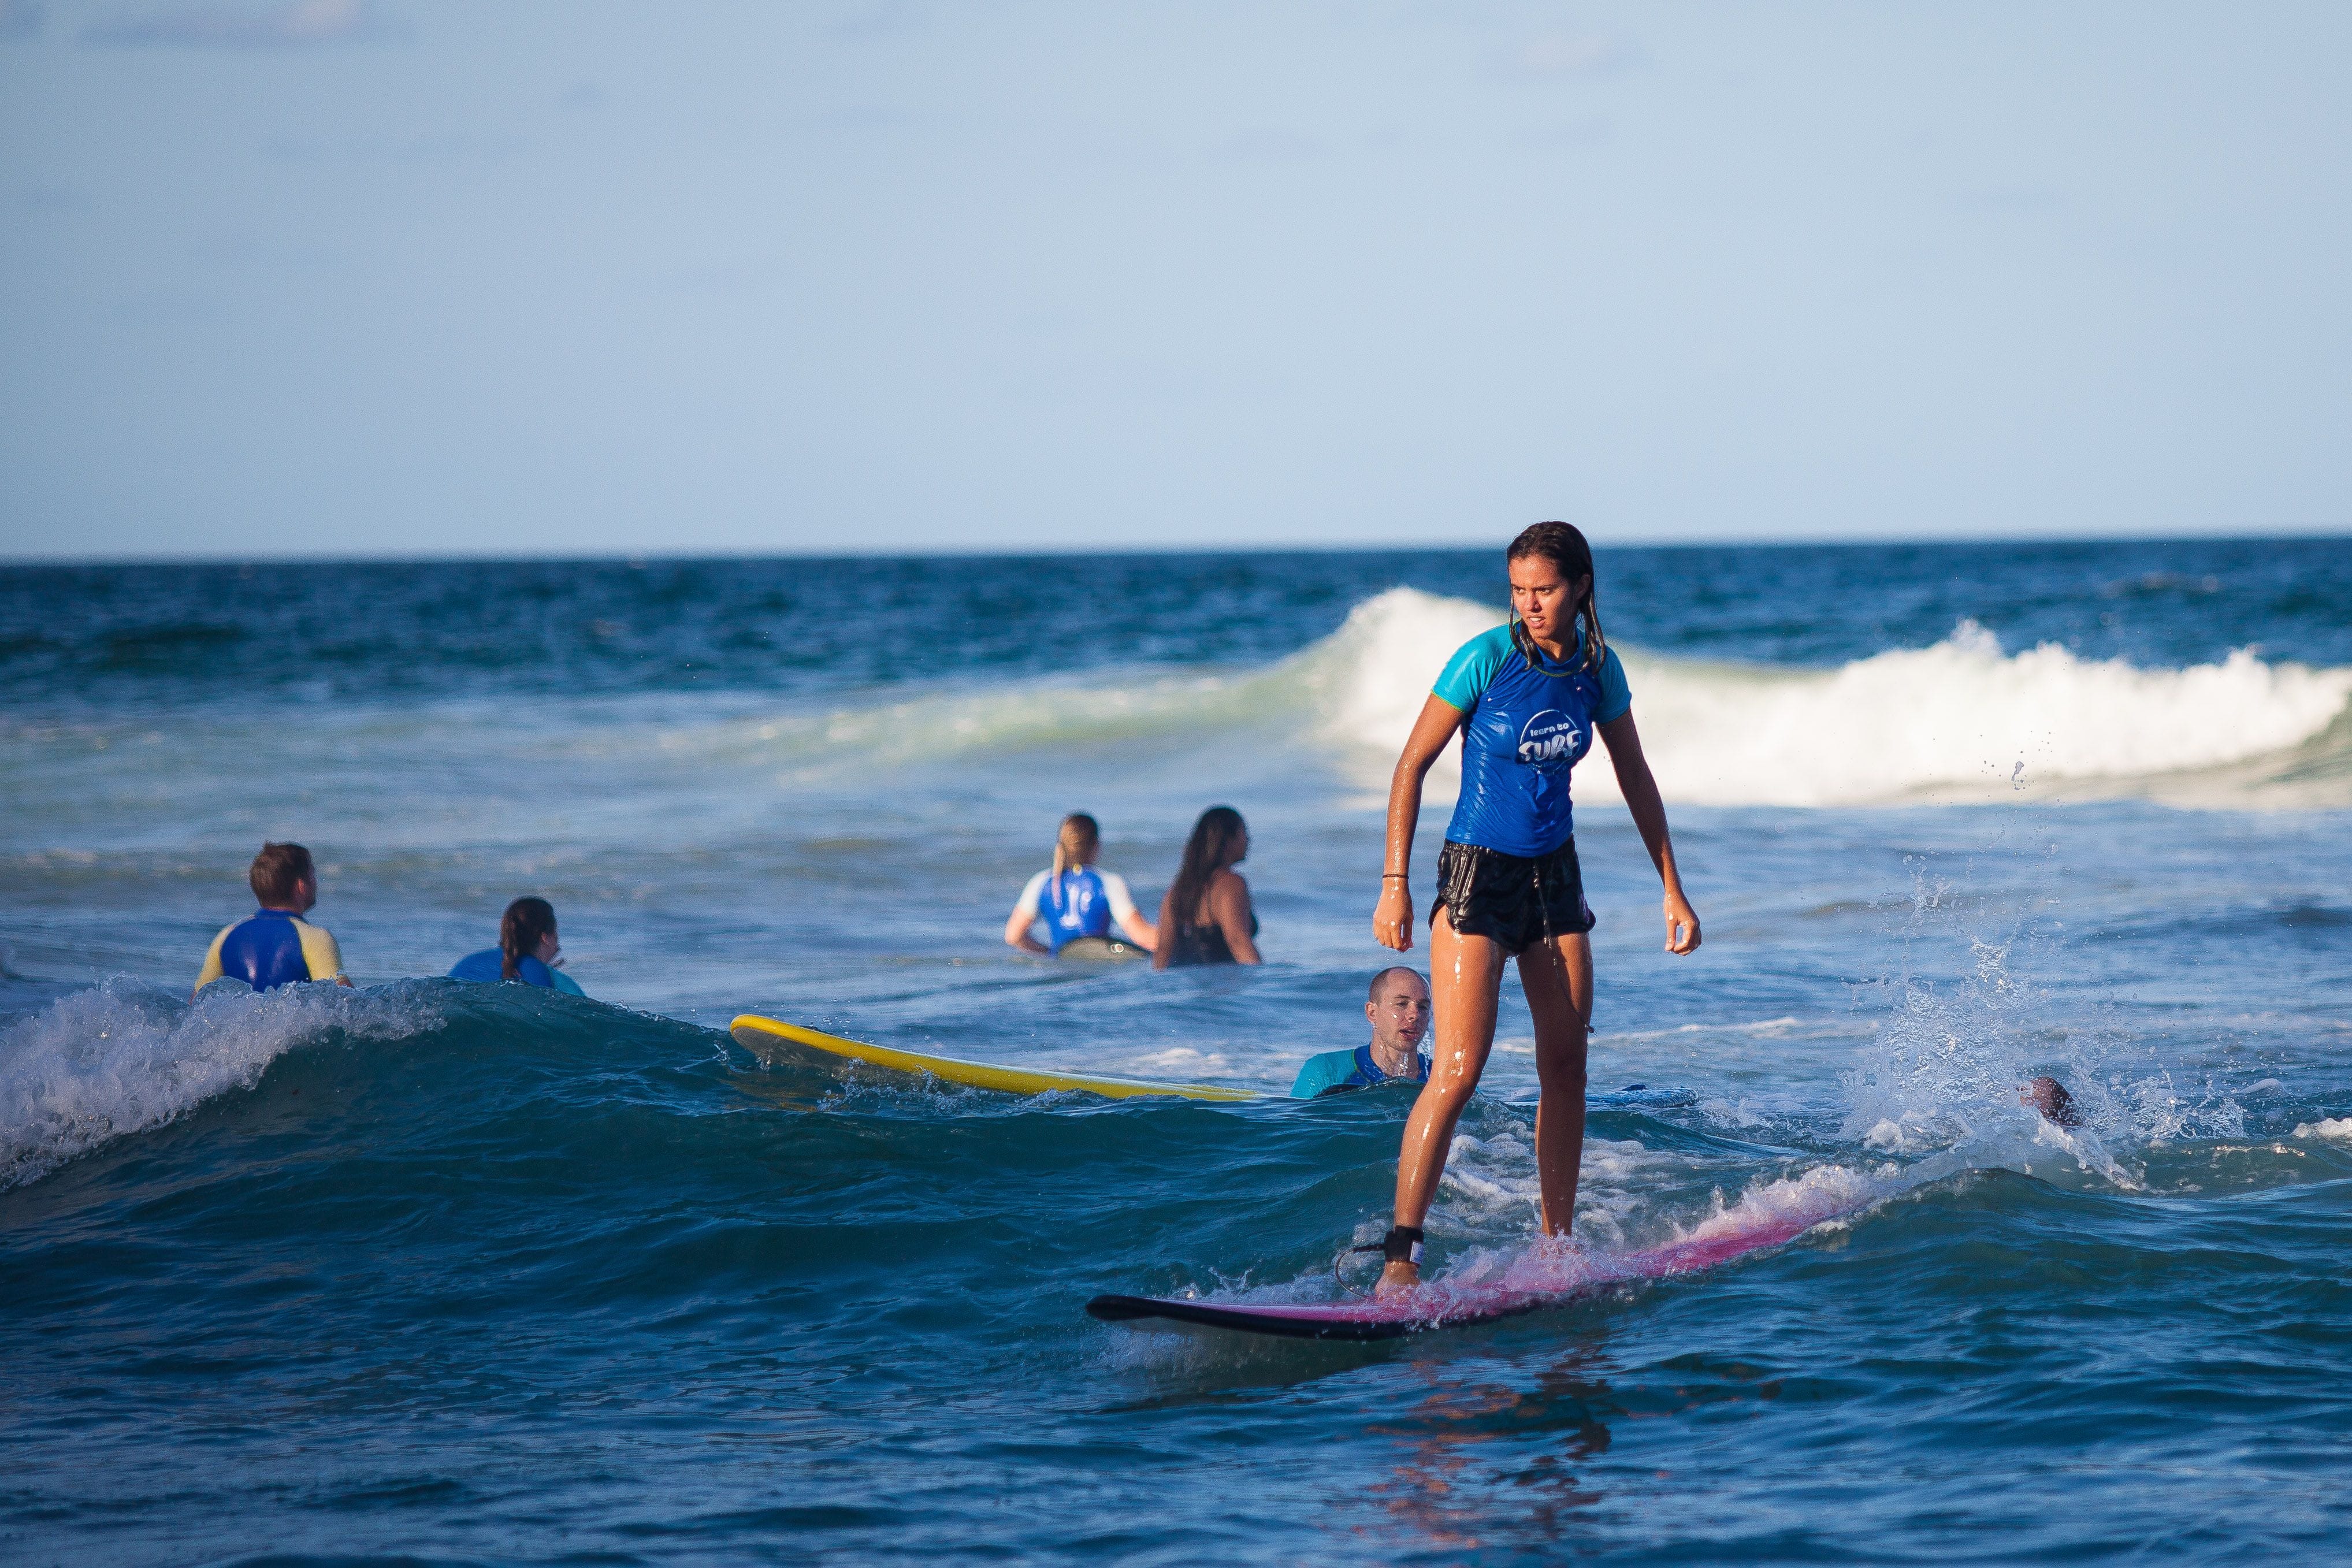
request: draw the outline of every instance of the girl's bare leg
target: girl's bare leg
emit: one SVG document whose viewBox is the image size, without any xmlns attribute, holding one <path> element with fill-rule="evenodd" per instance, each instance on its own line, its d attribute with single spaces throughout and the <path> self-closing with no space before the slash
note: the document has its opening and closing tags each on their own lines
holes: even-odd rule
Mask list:
<svg viewBox="0 0 2352 1568">
<path fill-rule="evenodd" d="M 1402 1142 L 1393 1224 L 1420 1227 L 1433 1199 L 1458 1120 L 1482 1074 L 1493 1042 L 1503 958 L 1499 946 L 1490 938 L 1455 934 L 1447 913 L 1441 910 L 1431 931 L 1432 985 L 1435 1038 L 1430 1076 L 1407 1121 Z M 1402 1260 L 1387 1263 L 1378 1288 L 1382 1293 L 1418 1283 L 1418 1267 Z"/>
<path fill-rule="evenodd" d="M 1541 1205 L 1541 1225 L 1546 1235 L 1565 1236 L 1572 1227 L 1586 1120 L 1588 1022 L 1591 1012 L 1592 968 L 1589 937 L 1580 933 L 1554 937 L 1520 953 L 1519 973 L 1534 1024 L 1540 1096 L 1535 1130 Z"/>
</svg>

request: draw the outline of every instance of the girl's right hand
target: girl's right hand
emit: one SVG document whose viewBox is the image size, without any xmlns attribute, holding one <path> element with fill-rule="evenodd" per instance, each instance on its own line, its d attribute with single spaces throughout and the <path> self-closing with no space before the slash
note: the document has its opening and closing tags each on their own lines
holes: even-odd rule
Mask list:
<svg viewBox="0 0 2352 1568">
<path fill-rule="evenodd" d="M 1408 884 L 1401 878 L 1384 879 L 1374 919 L 1375 937 L 1381 944 L 1399 952 L 1409 951 L 1412 944 L 1413 910 Z"/>
</svg>

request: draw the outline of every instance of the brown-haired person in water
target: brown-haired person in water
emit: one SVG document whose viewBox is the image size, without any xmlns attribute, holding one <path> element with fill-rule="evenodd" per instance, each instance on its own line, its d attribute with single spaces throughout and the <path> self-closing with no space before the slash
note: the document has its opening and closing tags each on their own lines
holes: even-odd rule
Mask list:
<svg viewBox="0 0 2352 1568">
<path fill-rule="evenodd" d="M 1554 521 L 1525 529 L 1506 552 L 1511 609 L 1507 624 L 1466 643 L 1445 666 L 1404 747 L 1391 781 L 1383 880 L 1373 923 L 1379 942 L 1400 952 L 1412 947 L 1414 911 L 1408 881 L 1425 773 L 1458 731 L 1463 736 L 1461 791 L 1438 863 L 1431 934 L 1435 1037 L 1431 1073 L 1405 1127 L 1381 1291 L 1417 1283 L 1423 1221 L 1440 1180 L 1454 1131 L 1492 1050 L 1504 961 L 1516 958 L 1534 1026 L 1540 1095 L 1535 1136 L 1544 1233 L 1570 1231 L 1583 1142 L 1593 917 L 1585 900 L 1572 832 L 1569 773 L 1598 735 L 1605 741 L 1622 794 L 1663 881 L 1667 951 L 1683 955 L 1700 945 L 1699 921 L 1682 889 L 1659 792 L 1642 753 L 1624 672 L 1601 631 L 1591 550 L 1579 530 Z"/>
<path fill-rule="evenodd" d="M 1233 868 L 1245 858 L 1251 846 L 1247 827 L 1239 812 L 1222 805 L 1204 811 L 1189 836 L 1178 873 L 1160 905 L 1154 968 L 1221 963 L 1259 964 L 1262 961 L 1255 942 L 1258 928 L 1246 882 Z"/>
<path fill-rule="evenodd" d="M 499 947 L 482 950 L 461 959 L 448 973 L 448 978 L 477 983 L 512 982 L 583 996 L 586 994 L 577 983 L 561 972 L 562 957 L 555 912 L 547 900 L 528 896 L 513 900 L 501 916 Z"/>
<path fill-rule="evenodd" d="M 259 905 L 255 914 L 223 929 L 211 942 L 194 985 L 195 992 L 222 978 L 239 980 L 255 991 L 267 991 L 295 983 L 330 981 L 348 986 L 338 945 L 331 934 L 302 919 L 318 902 L 318 877 L 310 853 L 302 845 L 288 842 L 267 842 L 252 862 L 247 879 Z"/>
</svg>

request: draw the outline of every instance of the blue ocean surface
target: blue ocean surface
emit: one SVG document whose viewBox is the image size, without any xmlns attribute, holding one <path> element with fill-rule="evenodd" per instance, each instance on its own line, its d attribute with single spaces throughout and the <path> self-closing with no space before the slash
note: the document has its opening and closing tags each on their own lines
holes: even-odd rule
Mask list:
<svg viewBox="0 0 2352 1568">
<path fill-rule="evenodd" d="M 1666 955 L 1656 882 L 1598 752 L 1575 779 L 1599 977 L 1592 1082 L 1689 1089 L 1594 1110 L 1576 1231 L 1595 1257 L 1821 1216 L 1802 1236 L 1698 1274 L 1612 1286 L 1506 1322 L 1356 1347 L 1108 1327 L 1082 1310 L 1097 1291 L 1329 1301 L 1334 1254 L 1385 1228 L 1405 1095 L 1224 1104 L 995 1094 L 745 1051 L 725 1031 L 739 1012 L 981 1061 L 1283 1089 L 1307 1055 L 1361 1042 L 1386 784 L 1398 744 L 1447 653 L 1502 615 L 1501 552 L 0 568 L 0 1558 L 13 1563 L 930 1561 L 1209 1562 L 2232 1561 L 2337 1553 L 2352 1508 L 2352 542 L 2326 541 L 1604 551 L 1599 594 L 1706 938 L 1690 959 Z M 1169 973 L 1026 957 L 1000 933 L 1067 810 L 1102 820 L 1105 864 L 1155 905 L 1194 816 L 1221 802 L 1247 816 L 1265 967 Z M 1492 1064 L 1429 1224 L 1433 1279 L 1487 1279 L 1538 1266 L 1530 1029 L 1512 980 Z M 187 996 L 209 937 L 251 908 L 244 869 L 264 837 L 307 843 L 355 988 Z M 437 979 L 525 892 L 552 900 L 580 998 Z M 2068 1132 L 2018 1103 L 2018 1084 L 2050 1073 L 2085 1112 Z M 1435 773 L 1414 864 L 1423 901 L 1454 786 Z"/>
</svg>

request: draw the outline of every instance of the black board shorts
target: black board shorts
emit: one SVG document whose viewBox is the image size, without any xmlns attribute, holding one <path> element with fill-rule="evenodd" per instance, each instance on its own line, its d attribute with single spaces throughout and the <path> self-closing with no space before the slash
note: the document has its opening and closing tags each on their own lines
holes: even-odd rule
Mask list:
<svg viewBox="0 0 2352 1568">
<path fill-rule="evenodd" d="M 1507 954 L 1517 954 L 1552 936 L 1590 932 L 1596 920 L 1584 898 L 1579 860 L 1572 837 L 1553 853 L 1530 858 L 1449 840 L 1444 843 L 1438 861 L 1436 902 L 1430 914 L 1433 926 L 1440 910 L 1447 911 L 1457 934 L 1483 936 L 1496 942 Z"/>
</svg>

